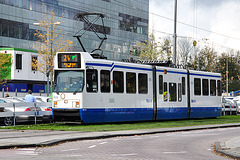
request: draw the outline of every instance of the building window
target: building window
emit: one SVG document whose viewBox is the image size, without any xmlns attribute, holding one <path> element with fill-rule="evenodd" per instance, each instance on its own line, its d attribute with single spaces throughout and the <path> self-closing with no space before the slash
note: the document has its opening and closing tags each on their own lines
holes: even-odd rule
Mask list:
<svg viewBox="0 0 240 160">
<path fill-rule="evenodd" d="M 210 95 L 212 96 L 216 96 L 216 80 L 210 80 Z"/>
<path fill-rule="evenodd" d="M 100 25 L 89 23 L 85 23 L 84 21 L 84 30 L 93 31 L 93 30 L 88 27 L 91 26 L 96 29 L 94 29 L 94 30 L 99 33 L 105 34 L 105 33 L 109 35 L 110 33 L 110 29 L 111 31 L 110 27 L 104 26 L 104 27 Z"/>
<path fill-rule="evenodd" d="M 120 16 L 122 20 L 119 21 L 119 29 L 121 30 L 137 33 L 145 35 L 149 34 L 148 33 L 148 19 L 144 19 L 139 17 L 137 17 L 130 15 L 122 13 L 119 13 L 119 18 Z M 140 25 L 139 22 L 142 23 L 146 23 L 146 27 L 145 25 Z"/>
<path fill-rule="evenodd" d="M 129 93 L 136 93 L 136 73 L 127 72 L 126 75 L 126 92 Z"/>
<path fill-rule="evenodd" d="M 208 79 L 203 79 L 202 82 L 202 89 L 203 95 L 207 95 L 205 96 L 209 95 L 209 83 Z"/>
<path fill-rule="evenodd" d="M 98 90 L 98 73 L 96 69 L 87 69 L 86 74 L 86 82 L 87 92 L 97 92 Z"/>
<path fill-rule="evenodd" d="M 113 74 L 113 92 L 116 93 L 123 93 L 124 91 L 124 83 L 123 72 L 118 71 L 114 71 Z"/>
<path fill-rule="evenodd" d="M 101 70 L 100 74 L 101 82 L 100 81 L 101 87 L 101 92 L 110 92 L 110 71 L 106 70 Z"/>
<path fill-rule="evenodd" d="M 161 75 L 159 75 L 159 94 L 163 94 L 163 76 Z"/>
<path fill-rule="evenodd" d="M 138 90 L 139 94 L 147 94 L 148 92 L 148 87 L 147 74 L 145 74 L 139 73 L 138 76 Z"/>
<path fill-rule="evenodd" d="M 194 94 L 197 95 L 201 95 L 201 82 L 200 78 L 195 78 L 194 81 Z"/>
<path fill-rule="evenodd" d="M 32 56 L 32 63 L 31 61 L 32 70 L 35 71 L 37 70 L 37 56 Z"/>
<path fill-rule="evenodd" d="M 16 69 L 22 69 L 22 54 L 16 54 Z"/>
</svg>

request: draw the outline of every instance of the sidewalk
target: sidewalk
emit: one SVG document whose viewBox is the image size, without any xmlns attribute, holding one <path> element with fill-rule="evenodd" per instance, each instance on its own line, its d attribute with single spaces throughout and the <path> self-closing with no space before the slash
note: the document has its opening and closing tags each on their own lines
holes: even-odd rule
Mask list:
<svg viewBox="0 0 240 160">
<path fill-rule="evenodd" d="M 240 127 L 240 123 L 234 123 L 232 124 L 209 125 L 195 126 L 187 127 L 165 128 L 154 129 L 136 130 L 119 131 L 103 132 L 90 132 L 68 131 L 63 131 L 33 130 L 10 130 L 0 129 L 0 149 L 7 149 L 16 147 L 20 148 L 24 147 L 49 146 L 60 143 L 61 142 L 81 140 L 90 139 L 94 139 L 107 138 L 121 136 L 129 136 L 149 134 L 162 133 L 170 132 L 187 131 L 193 130 L 210 129 L 217 128 L 236 127 Z M 222 142 L 217 142 L 215 147 L 217 152 L 234 158 L 240 159 L 240 137 L 232 139 Z"/>
</svg>

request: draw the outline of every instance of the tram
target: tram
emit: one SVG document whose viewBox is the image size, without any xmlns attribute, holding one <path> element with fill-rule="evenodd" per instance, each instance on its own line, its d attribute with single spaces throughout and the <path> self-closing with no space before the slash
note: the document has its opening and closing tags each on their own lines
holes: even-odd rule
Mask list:
<svg viewBox="0 0 240 160">
<path fill-rule="evenodd" d="M 56 54 L 54 62 L 54 81 L 53 104 L 52 108 L 54 121 L 79 121 L 85 123 L 103 123 L 137 121 L 148 121 L 180 119 L 202 118 L 217 117 L 221 116 L 221 73 L 216 73 L 199 71 L 173 68 L 165 66 L 160 66 L 154 63 L 150 64 L 143 64 L 124 62 L 113 61 L 104 59 L 96 59 L 87 52 L 60 52 Z"/>
</svg>

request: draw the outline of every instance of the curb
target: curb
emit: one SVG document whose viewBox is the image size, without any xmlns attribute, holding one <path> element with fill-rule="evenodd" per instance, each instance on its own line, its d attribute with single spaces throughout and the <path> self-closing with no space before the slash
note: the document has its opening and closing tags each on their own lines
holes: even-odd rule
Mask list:
<svg viewBox="0 0 240 160">
<path fill-rule="evenodd" d="M 240 159 L 240 155 L 233 153 L 230 148 L 224 148 L 225 144 L 222 148 L 221 143 L 222 142 L 216 142 L 215 145 L 215 151 L 220 154 L 228 157 L 236 159 Z"/>
</svg>

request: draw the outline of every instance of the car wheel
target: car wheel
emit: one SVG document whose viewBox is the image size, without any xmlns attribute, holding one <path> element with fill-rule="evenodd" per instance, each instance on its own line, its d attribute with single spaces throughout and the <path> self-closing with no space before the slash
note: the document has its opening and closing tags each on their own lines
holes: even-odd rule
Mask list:
<svg viewBox="0 0 240 160">
<path fill-rule="evenodd" d="M 4 120 L 4 125 L 7 126 L 11 126 L 13 123 L 13 118 L 11 117 L 5 117 Z"/>
</svg>

